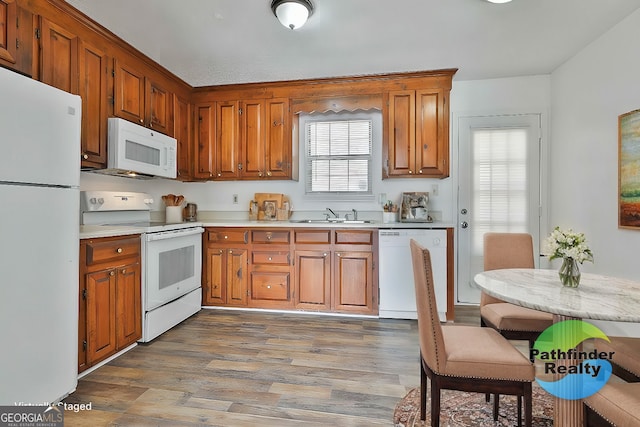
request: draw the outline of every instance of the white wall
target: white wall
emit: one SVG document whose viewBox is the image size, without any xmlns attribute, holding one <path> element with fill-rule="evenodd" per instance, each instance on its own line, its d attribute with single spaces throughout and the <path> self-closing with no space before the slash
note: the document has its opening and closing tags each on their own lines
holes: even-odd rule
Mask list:
<svg viewBox="0 0 640 427">
<path fill-rule="evenodd" d="M 584 232 L 594 253 L 595 263 L 583 263 L 582 270 L 639 280 L 638 257 L 640 245 L 640 230 L 618 229 L 618 115 L 640 108 L 640 58 L 637 54 L 637 41 L 640 36 L 640 10 L 638 10 L 553 72 L 552 79 L 551 209 L 550 214 L 551 224 Z M 607 334 L 623 333 L 638 335 L 637 324 L 602 324 L 601 325 Z"/>
<path fill-rule="evenodd" d="M 637 264 L 640 245 L 640 230 L 618 229 L 618 115 L 640 108 L 640 58 L 637 54 L 636 40 L 640 37 L 640 9 L 556 70 L 552 75 L 551 204 L 550 218 L 553 224 L 585 232 L 594 253 L 595 262 L 583 264 L 583 270 L 640 280 L 640 271 Z"/>
</svg>

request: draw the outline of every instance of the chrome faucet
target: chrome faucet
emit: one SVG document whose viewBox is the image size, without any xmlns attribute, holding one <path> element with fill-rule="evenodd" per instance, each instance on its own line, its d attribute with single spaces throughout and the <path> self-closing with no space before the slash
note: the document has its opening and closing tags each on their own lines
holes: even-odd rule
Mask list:
<svg viewBox="0 0 640 427">
<path fill-rule="evenodd" d="M 329 213 L 333 215 L 334 218 L 339 218 L 339 217 L 332 209 L 327 207 L 326 209 Z M 325 215 L 327 215 L 327 219 L 329 218 L 329 214 L 326 213 Z"/>
<path fill-rule="evenodd" d="M 354 209 L 352 209 L 353 216 L 353 220 L 358 220 L 358 214 L 356 210 Z M 345 220 L 349 221 L 349 217 L 350 213 L 345 213 Z"/>
</svg>

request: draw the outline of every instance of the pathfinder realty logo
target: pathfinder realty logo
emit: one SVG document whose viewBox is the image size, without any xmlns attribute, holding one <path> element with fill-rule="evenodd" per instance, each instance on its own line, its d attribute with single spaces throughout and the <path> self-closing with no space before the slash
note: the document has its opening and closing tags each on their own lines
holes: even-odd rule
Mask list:
<svg viewBox="0 0 640 427">
<path fill-rule="evenodd" d="M 581 399 L 590 396 L 602 388 L 610 378 L 612 371 L 611 359 L 614 352 L 601 352 L 596 349 L 589 351 L 584 351 L 575 349 L 586 339 L 597 338 L 609 341 L 608 337 L 597 327 L 588 323 L 578 320 L 569 320 L 553 324 L 539 336 L 530 352 L 530 356 L 543 362 L 543 372 L 545 379 L 552 375 L 559 380 L 546 381 L 536 376 L 536 380 L 541 387 L 554 396 L 569 400 Z"/>
</svg>

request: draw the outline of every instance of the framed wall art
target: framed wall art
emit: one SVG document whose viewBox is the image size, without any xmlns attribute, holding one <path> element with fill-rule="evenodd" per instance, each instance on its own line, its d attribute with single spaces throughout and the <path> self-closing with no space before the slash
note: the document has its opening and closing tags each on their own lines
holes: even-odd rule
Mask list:
<svg viewBox="0 0 640 427">
<path fill-rule="evenodd" d="M 618 167 L 619 177 L 619 228 L 633 228 L 640 229 L 640 110 L 635 110 L 619 116 L 619 163 Z"/>
</svg>

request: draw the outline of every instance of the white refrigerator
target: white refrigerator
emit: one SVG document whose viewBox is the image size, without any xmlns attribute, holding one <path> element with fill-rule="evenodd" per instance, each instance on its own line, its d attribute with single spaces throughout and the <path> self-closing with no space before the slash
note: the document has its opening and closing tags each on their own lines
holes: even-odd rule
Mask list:
<svg viewBox="0 0 640 427">
<path fill-rule="evenodd" d="M 78 318 L 79 199 L 81 110 L 80 98 L 0 67 L 0 405 L 55 403 L 76 389 L 77 382 Z"/>
</svg>

